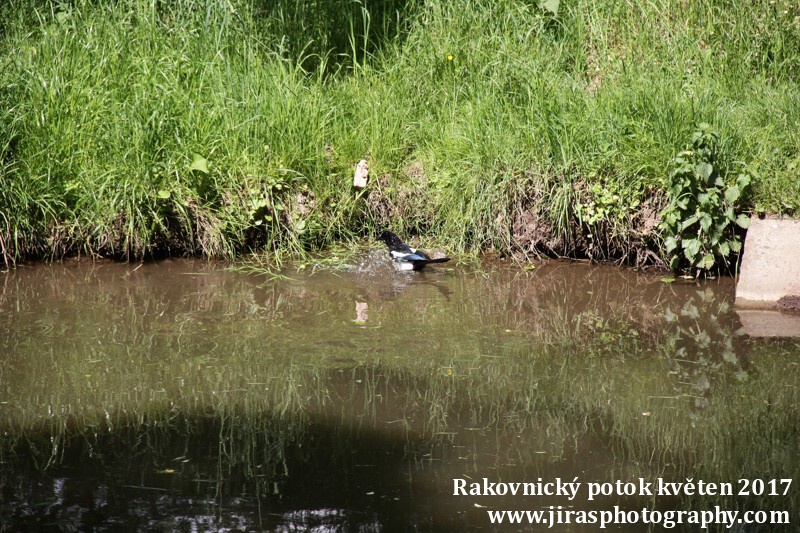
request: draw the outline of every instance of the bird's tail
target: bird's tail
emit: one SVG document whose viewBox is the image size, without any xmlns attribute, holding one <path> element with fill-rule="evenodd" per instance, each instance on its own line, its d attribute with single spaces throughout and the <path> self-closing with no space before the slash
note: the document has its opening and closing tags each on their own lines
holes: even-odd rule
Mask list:
<svg viewBox="0 0 800 533">
<path fill-rule="evenodd" d="M 430 259 L 420 260 L 416 260 L 412 261 L 413 263 L 427 265 L 425 264 L 442 263 L 447 262 L 451 260 L 451 258 L 445 257 L 443 258 Z"/>
</svg>

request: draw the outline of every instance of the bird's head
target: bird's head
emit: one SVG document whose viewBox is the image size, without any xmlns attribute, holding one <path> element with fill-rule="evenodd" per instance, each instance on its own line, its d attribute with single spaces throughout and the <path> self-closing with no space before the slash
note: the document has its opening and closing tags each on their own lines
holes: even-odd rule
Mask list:
<svg viewBox="0 0 800 533">
<path fill-rule="evenodd" d="M 398 236 L 390 231 L 386 230 L 379 235 L 377 239 L 383 242 L 390 247 L 403 244 Z"/>
</svg>

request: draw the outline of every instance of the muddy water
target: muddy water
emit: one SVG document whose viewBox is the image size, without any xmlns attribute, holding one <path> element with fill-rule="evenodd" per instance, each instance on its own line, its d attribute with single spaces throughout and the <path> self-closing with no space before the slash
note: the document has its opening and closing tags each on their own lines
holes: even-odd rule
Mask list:
<svg viewBox="0 0 800 533">
<path fill-rule="evenodd" d="M 800 342 L 796 339 L 750 337 L 734 310 L 731 280 L 662 282 L 660 276 L 586 265 L 550 264 L 528 272 L 504 263 L 398 274 L 377 254 L 367 254 L 360 262 L 334 272 L 288 269 L 285 279 L 271 280 L 203 262 L 171 261 L 142 265 L 72 263 L 27 267 L 0 276 L 0 530 L 233 530 L 398 531 L 529 530 L 526 525 L 491 525 L 488 511 L 557 511 L 572 523 L 552 525 L 554 531 L 596 531 L 601 511 L 637 511 L 612 529 L 646 531 L 640 511 L 688 510 L 787 511 L 796 524 L 800 478 Z M 579 483 L 575 496 L 486 494 L 483 479 L 490 483 L 528 482 L 548 491 L 559 481 Z M 640 484 L 687 481 L 732 484 L 732 496 L 702 495 L 698 490 L 648 496 Z M 590 483 L 636 483 L 634 494 L 588 495 Z M 787 530 L 797 526 L 737 526 L 741 530 Z M 674 530 L 699 531 L 699 525 L 678 524 Z M 739 494 L 745 482 L 761 496 Z M 468 494 L 476 481 L 484 494 Z"/>
</svg>

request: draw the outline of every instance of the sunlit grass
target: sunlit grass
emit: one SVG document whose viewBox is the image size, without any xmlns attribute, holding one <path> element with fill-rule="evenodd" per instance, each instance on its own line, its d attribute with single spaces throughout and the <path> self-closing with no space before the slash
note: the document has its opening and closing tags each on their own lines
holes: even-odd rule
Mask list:
<svg viewBox="0 0 800 533">
<path fill-rule="evenodd" d="M 158 3 L 140 0 L 118 2 L 13 0 L 0 9 L 0 101 L 4 112 L 0 129 L 0 234 L 5 245 L 4 260 L 81 253 L 125 258 L 188 254 L 229 257 L 254 249 L 300 256 L 332 243 L 366 237 L 387 224 L 399 232 L 432 234 L 450 248 L 618 257 L 661 246 L 656 234 L 638 234 L 642 221 L 629 213 L 632 203 L 657 209 L 669 159 L 682 150 L 698 122 L 709 122 L 720 135 L 723 169 L 746 163 L 757 178 L 749 206 L 757 211 L 792 212 L 800 205 L 798 180 L 800 101 L 797 85 L 800 39 L 795 2 L 664 1 L 639 5 L 588 1 L 562 4 L 557 16 L 531 2 L 325 2 L 321 3 L 220 1 Z M 370 160 L 371 183 L 366 194 L 351 191 L 352 168 L 361 157 Z M 591 191 L 593 183 L 618 191 L 625 201 L 608 205 Z M 609 210 L 606 220 L 588 223 L 580 208 L 589 204 Z M 524 232 L 525 215 L 541 221 L 534 238 Z"/>
</svg>

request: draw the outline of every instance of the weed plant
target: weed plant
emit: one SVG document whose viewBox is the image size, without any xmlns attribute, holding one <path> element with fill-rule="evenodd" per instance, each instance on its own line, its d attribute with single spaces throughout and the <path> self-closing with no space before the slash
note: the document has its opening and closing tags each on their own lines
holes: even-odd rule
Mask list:
<svg viewBox="0 0 800 533">
<path fill-rule="evenodd" d="M 738 235 L 733 232 L 735 226 L 746 229 L 750 223 L 750 218 L 743 214 L 736 215 L 736 207 L 750 190 L 751 176 L 746 172 L 740 172 L 735 180 L 726 177 L 724 169 L 715 167 L 717 156 L 718 139 L 707 124 L 702 124 L 692 137 L 692 148 L 681 152 L 673 161 L 675 169 L 670 173 L 668 194 L 669 204 L 662 213 L 661 227 L 666 231 L 665 250 L 671 254 L 670 265 L 673 269 L 679 269 L 684 263 L 701 271 L 713 268 L 718 261 L 726 261 L 730 255 L 739 253 L 742 246 Z"/>
<path fill-rule="evenodd" d="M 402 233 L 427 233 L 454 251 L 493 249 L 504 254 L 549 254 L 655 262 L 669 259 L 658 228 L 668 186 L 669 166 L 699 123 L 710 123 L 719 136 L 718 164 L 727 169 L 746 162 L 753 175 L 752 193 L 743 210 L 792 213 L 799 204 L 800 8 L 788 0 L 623 3 L 586 0 L 568 3 L 385 0 L 302 2 L 294 0 L 62 1 L 8 0 L 0 8 L 0 249 L 6 265 L 22 258 L 85 254 L 127 258 L 183 254 L 228 257 L 254 249 L 298 255 L 337 242 L 362 238 L 387 225 Z M 369 160 L 372 181 L 365 192 L 351 190 L 353 165 L 362 157 Z"/>
</svg>

